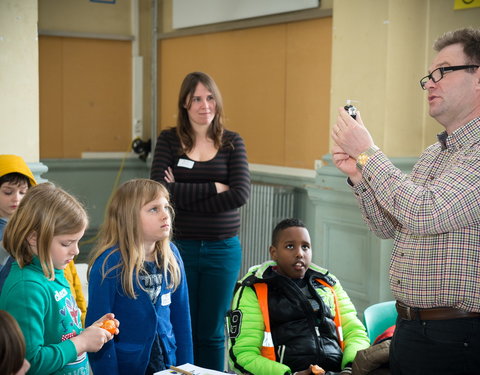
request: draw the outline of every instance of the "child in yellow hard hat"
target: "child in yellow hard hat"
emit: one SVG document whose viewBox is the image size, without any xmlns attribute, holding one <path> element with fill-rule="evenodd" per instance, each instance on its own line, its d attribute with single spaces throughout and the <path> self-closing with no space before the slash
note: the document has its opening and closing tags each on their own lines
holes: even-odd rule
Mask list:
<svg viewBox="0 0 480 375">
<path fill-rule="evenodd" d="M 33 174 L 23 158 L 17 155 L 5 154 L 0 154 L 0 241 L 3 239 L 3 233 L 8 221 L 13 214 L 30 187 L 37 185 L 36 181 Z M 83 294 L 80 280 L 73 261 L 64 269 L 65 276 L 69 283 L 71 288 L 71 292 L 75 299 L 82 313 L 82 323 L 84 323 L 86 312 L 86 301 Z M 3 247 L 0 242 L 0 294 L 6 278 L 11 268 L 11 264 L 14 260 Z"/>
</svg>

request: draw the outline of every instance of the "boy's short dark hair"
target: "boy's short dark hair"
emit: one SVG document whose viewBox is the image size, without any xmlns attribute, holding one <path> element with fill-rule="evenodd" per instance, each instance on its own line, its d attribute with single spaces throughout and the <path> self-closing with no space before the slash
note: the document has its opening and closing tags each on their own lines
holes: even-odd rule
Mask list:
<svg viewBox="0 0 480 375">
<path fill-rule="evenodd" d="M 295 218 L 288 218 L 279 222 L 274 229 L 272 233 L 272 245 L 275 246 L 277 245 L 278 241 L 279 234 L 284 230 L 291 227 L 299 227 L 306 228 L 305 224 L 299 219 Z"/>
<path fill-rule="evenodd" d="M 0 186 L 7 182 L 13 184 L 19 184 L 26 183 L 30 189 L 31 183 L 29 178 L 21 173 L 13 172 L 14 173 L 9 173 L 4 175 L 0 177 Z"/>
</svg>

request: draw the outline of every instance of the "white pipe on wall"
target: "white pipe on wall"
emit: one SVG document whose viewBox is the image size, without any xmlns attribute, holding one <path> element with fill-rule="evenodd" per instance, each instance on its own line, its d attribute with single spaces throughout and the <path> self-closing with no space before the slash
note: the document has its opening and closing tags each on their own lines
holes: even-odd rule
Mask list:
<svg viewBox="0 0 480 375">
<path fill-rule="evenodd" d="M 152 0 L 152 13 L 151 48 L 151 145 L 152 153 L 154 152 L 156 143 L 157 135 L 157 45 L 158 39 L 157 35 L 158 31 L 158 4 L 157 0 Z"/>
<path fill-rule="evenodd" d="M 143 58 L 139 53 L 139 5 L 138 0 L 131 0 L 131 31 L 133 35 L 132 50 L 132 127 L 132 140 L 138 137 L 142 138 L 143 134 Z"/>
</svg>

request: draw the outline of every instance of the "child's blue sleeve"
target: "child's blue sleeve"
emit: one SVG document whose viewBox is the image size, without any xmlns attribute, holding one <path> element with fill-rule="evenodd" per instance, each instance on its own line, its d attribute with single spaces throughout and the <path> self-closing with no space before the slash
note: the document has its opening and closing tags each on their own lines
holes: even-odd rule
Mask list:
<svg viewBox="0 0 480 375">
<path fill-rule="evenodd" d="M 190 311 L 189 302 L 188 287 L 183 262 L 179 253 L 175 245 L 171 244 L 171 247 L 178 261 L 181 272 L 181 282 L 180 284 L 172 295 L 171 312 L 171 321 L 177 345 L 176 358 L 177 366 L 186 363 L 193 363 L 193 350 L 192 335 Z"/>
<path fill-rule="evenodd" d="M 113 277 L 102 279 L 102 269 L 103 259 L 98 258 L 93 265 L 90 272 L 88 286 L 88 305 L 85 323 L 85 326 L 88 327 L 107 313 L 113 312 L 113 303 L 116 291 L 116 278 Z M 90 363 L 94 374 L 107 374 L 115 375 L 119 374 L 114 340 L 111 340 L 103 346 L 101 350 L 95 353 L 88 353 Z"/>
</svg>

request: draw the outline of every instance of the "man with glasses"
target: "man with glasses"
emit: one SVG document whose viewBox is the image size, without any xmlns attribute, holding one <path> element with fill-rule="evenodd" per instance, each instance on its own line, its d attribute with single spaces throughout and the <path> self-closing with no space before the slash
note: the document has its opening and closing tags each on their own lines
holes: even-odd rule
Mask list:
<svg viewBox="0 0 480 375">
<path fill-rule="evenodd" d="M 394 244 L 390 269 L 390 285 L 397 302 L 398 320 L 390 351 L 390 365 L 392 374 L 480 374 L 480 68 L 480 29 L 465 28 L 446 33 L 435 42 L 434 48 L 438 52 L 430 67 L 430 73 L 420 80 L 421 88 L 427 91 L 429 114 L 446 129 L 438 137 L 438 142 L 426 149 L 409 175 L 402 173 L 374 143 L 359 114 L 354 119 L 342 108 L 331 133 L 335 144 L 332 150 L 333 160 L 337 168 L 348 176 L 348 181 L 358 201 L 364 220 L 375 234 L 382 238 L 394 238 Z"/>
</svg>

